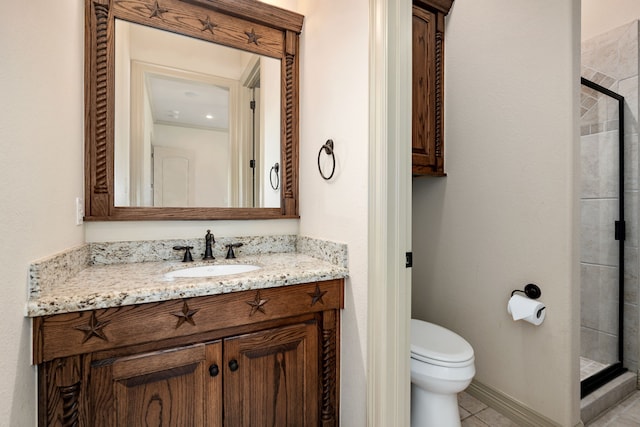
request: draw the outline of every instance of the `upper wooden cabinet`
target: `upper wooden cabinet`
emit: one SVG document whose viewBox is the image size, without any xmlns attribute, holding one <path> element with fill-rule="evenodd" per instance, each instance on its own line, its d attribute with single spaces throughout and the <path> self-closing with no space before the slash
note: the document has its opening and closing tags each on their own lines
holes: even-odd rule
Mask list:
<svg viewBox="0 0 640 427">
<path fill-rule="evenodd" d="M 444 121 L 443 91 L 444 71 L 444 18 L 450 10 L 453 0 L 413 0 L 412 33 L 413 70 L 412 85 L 412 171 L 414 175 L 445 176 L 444 165 L 444 143 L 443 139 Z"/>
</svg>

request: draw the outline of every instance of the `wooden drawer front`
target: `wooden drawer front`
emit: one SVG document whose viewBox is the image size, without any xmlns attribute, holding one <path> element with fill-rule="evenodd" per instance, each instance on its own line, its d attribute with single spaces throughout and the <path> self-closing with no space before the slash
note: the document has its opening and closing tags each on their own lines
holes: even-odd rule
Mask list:
<svg viewBox="0 0 640 427">
<path fill-rule="evenodd" d="M 314 312 L 343 308 L 343 279 L 308 284 L 264 289 L 130 306 L 54 315 L 34 318 L 34 364 L 56 358 L 189 335 Z"/>
</svg>

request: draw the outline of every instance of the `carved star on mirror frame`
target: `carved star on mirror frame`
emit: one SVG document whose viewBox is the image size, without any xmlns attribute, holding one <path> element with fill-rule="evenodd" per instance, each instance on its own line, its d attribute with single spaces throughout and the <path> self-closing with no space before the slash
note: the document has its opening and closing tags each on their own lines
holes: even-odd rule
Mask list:
<svg viewBox="0 0 640 427">
<path fill-rule="evenodd" d="M 199 311 L 198 309 L 194 310 L 190 309 L 186 300 L 185 302 L 184 300 L 182 310 L 179 312 L 170 313 L 178 318 L 177 323 L 174 329 L 178 329 L 182 324 L 186 322 L 192 325 L 192 326 L 196 326 L 195 321 L 192 317 Z"/>
<path fill-rule="evenodd" d="M 209 16 L 208 17 L 207 15 L 206 20 L 200 19 L 199 20 L 203 26 L 204 27 L 200 30 L 203 31 L 210 31 L 212 35 L 213 31 L 218 25 L 211 22 Z"/>
<path fill-rule="evenodd" d="M 147 6 L 148 9 L 152 12 L 149 18 L 152 18 L 157 17 L 162 18 L 162 15 L 170 10 L 163 8 L 159 5 L 158 0 L 156 0 L 153 6 Z"/>
<path fill-rule="evenodd" d="M 95 312 L 92 312 L 88 322 L 86 325 L 78 326 L 74 328 L 83 332 L 84 332 L 84 336 L 82 344 L 86 343 L 91 337 L 97 337 L 103 340 L 108 342 L 108 339 L 103 330 L 104 327 L 110 323 L 110 321 L 98 321 Z"/>
<path fill-rule="evenodd" d="M 316 284 L 315 292 L 311 293 L 307 293 L 312 299 L 311 307 L 312 306 L 313 306 L 318 302 L 322 303 L 324 306 L 323 296 L 328 292 L 326 291 L 321 291 L 318 284 Z"/>
<path fill-rule="evenodd" d="M 253 301 L 247 301 L 247 304 L 251 306 L 252 307 L 249 316 L 251 316 L 257 312 L 258 311 L 263 312 L 261 313 L 266 314 L 264 307 L 264 305 L 270 300 L 268 299 L 261 299 L 260 295 L 260 291 L 257 291 L 255 298 Z"/>
<path fill-rule="evenodd" d="M 252 29 L 251 32 L 244 31 L 247 36 L 248 38 L 247 44 L 253 43 L 259 46 L 258 39 L 262 38 L 262 36 L 256 34 L 254 29 Z"/>
</svg>

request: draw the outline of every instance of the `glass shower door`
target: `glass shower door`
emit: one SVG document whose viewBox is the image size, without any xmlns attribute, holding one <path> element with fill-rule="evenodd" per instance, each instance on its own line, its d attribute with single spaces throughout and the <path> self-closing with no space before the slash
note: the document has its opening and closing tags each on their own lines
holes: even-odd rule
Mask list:
<svg viewBox="0 0 640 427">
<path fill-rule="evenodd" d="M 624 127 L 623 114 L 624 98 L 608 89 L 583 78 L 581 96 L 581 136 L 580 140 L 581 162 L 581 356 L 581 398 L 625 371 L 622 365 L 623 349 L 624 231 L 623 131 Z"/>
</svg>

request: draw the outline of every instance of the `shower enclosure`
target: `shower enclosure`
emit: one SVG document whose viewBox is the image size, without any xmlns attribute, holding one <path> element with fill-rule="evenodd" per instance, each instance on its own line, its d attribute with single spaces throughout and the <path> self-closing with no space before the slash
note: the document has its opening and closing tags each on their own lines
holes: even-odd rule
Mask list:
<svg viewBox="0 0 640 427">
<path fill-rule="evenodd" d="M 581 106 L 581 279 L 581 398 L 627 370 L 623 365 L 624 339 L 624 251 L 625 247 L 624 192 L 624 97 L 593 81 L 582 78 Z"/>
</svg>

